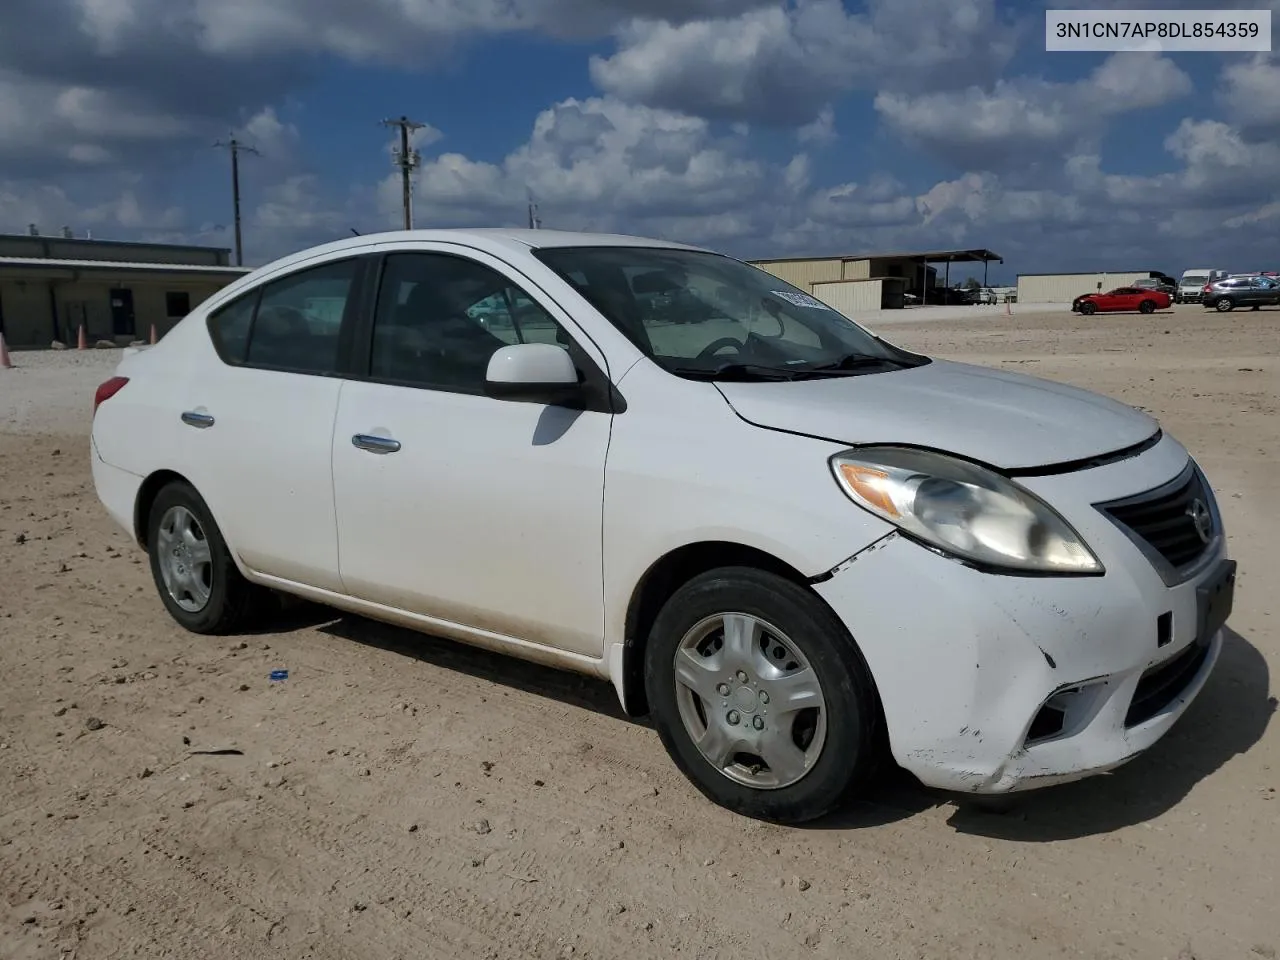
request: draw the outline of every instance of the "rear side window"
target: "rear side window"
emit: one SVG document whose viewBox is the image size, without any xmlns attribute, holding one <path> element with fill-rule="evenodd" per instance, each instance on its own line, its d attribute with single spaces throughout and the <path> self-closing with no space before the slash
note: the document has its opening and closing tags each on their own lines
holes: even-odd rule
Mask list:
<svg viewBox="0 0 1280 960">
<path fill-rule="evenodd" d="M 233 364 L 242 364 L 246 357 L 250 331 L 258 295 L 254 292 L 219 309 L 209 316 L 208 328 L 216 350 L 222 361 Z"/>
<path fill-rule="evenodd" d="M 267 284 L 262 288 L 250 335 L 247 362 L 253 366 L 264 366 L 299 372 L 323 374 L 337 370 L 342 321 L 359 265 L 352 259 L 324 265 L 300 272 Z"/>
</svg>

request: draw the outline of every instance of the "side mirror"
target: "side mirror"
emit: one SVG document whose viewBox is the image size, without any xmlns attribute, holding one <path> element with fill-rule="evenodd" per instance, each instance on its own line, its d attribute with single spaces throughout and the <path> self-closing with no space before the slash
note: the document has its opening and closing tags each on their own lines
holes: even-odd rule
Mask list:
<svg viewBox="0 0 1280 960">
<path fill-rule="evenodd" d="M 500 348 L 490 357 L 486 377 L 486 394 L 494 398 L 554 405 L 566 403 L 579 397 L 583 389 L 577 368 L 566 350 L 556 345 L 544 343 L 522 343 Z"/>
</svg>

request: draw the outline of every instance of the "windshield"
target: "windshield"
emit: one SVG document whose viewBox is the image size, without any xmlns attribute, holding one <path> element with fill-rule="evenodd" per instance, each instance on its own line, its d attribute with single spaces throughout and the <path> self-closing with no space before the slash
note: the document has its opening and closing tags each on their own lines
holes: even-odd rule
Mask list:
<svg viewBox="0 0 1280 960">
<path fill-rule="evenodd" d="M 672 374 L 701 379 L 793 379 L 872 373 L 925 363 L 929 360 L 884 342 L 816 298 L 758 268 L 716 253 L 662 248 L 595 246 L 539 249 L 533 254 L 568 282 L 648 356 Z"/>
<path fill-rule="evenodd" d="M 1182 284 L 1188 286 L 1193 285 L 1198 286 L 1202 286 L 1207 283 L 1209 279 L 1208 275 L 1190 275 L 1183 277 Z"/>
</svg>

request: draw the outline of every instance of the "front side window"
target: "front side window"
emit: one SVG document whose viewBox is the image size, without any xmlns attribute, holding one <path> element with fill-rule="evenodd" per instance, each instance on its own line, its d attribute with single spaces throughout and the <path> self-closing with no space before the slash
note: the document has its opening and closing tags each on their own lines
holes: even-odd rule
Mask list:
<svg viewBox="0 0 1280 960">
<path fill-rule="evenodd" d="M 264 366 L 298 372 L 324 374 L 336 371 L 338 365 L 340 334 L 343 316 L 355 280 L 358 263 L 352 259 L 314 267 L 268 283 L 262 288 L 251 330 L 247 359 L 249 365 Z"/>
<path fill-rule="evenodd" d="M 882 341 L 815 297 L 751 265 L 714 253 L 664 248 L 598 246 L 538 249 L 533 253 L 580 293 L 643 352 L 672 374 L 698 379 L 795 379 L 882 371 L 929 362 Z"/>
<path fill-rule="evenodd" d="M 548 313 L 501 273 L 474 261 L 453 255 L 426 252 L 389 254 L 385 260 L 373 331 L 370 376 L 376 380 L 467 393 L 483 393 L 489 361 L 495 352 L 505 346 L 526 342 L 553 343 L 569 349 L 572 341 Z"/>
</svg>

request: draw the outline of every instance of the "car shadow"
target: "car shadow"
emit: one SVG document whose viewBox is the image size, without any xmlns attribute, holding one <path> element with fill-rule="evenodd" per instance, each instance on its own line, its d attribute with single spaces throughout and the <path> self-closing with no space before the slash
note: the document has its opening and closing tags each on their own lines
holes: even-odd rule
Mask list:
<svg viewBox="0 0 1280 960">
<path fill-rule="evenodd" d="M 1261 740 L 1277 707 L 1266 661 L 1252 644 L 1228 628 L 1219 662 L 1199 696 L 1171 731 L 1148 751 L 1113 772 L 1073 783 L 990 800 L 924 788 L 912 775 L 891 765 L 872 794 L 829 816 L 798 828 L 813 830 L 853 830 L 890 824 L 942 806 L 954 807 L 946 822 L 958 832 L 990 838 L 1026 842 L 1049 842 L 1107 833 L 1153 819 L 1178 805 L 1198 783 Z M 624 722 L 652 728 L 649 719 L 625 715 L 612 687 L 608 682 L 303 602 L 287 609 L 275 622 L 279 633 L 287 622 L 497 684 Z M 655 736 L 654 751 L 663 750 Z"/>
<path fill-rule="evenodd" d="M 878 824 L 893 809 L 915 812 L 948 804 L 955 808 L 946 822 L 958 832 L 989 838 L 1025 842 L 1050 842 L 1103 834 L 1154 819 L 1179 804 L 1196 785 L 1234 757 L 1247 751 L 1263 737 L 1278 702 L 1269 692 L 1269 669 L 1260 651 L 1237 633 L 1227 628 L 1219 663 L 1198 697 L 1165 737 L 1142 755 L 1110 773 L 1067 784 L 991 800 L 928 790 L 913 781 L 888 784 L 885 798 L 875 797 L 814 825 L 828 829 L 848 829 Z"/>
<path fill-rule="evenodd" d="M 320 632 L 410 658 L 421 662 L 495 683 L 536 696 L 585 709 L 609 718 L 649 727 L 648 718 L 631 718 L 624 713 L 612 686 L 603 680 L 522 660 L 512 656 L 360 617 L 331 611 L 326 622 L 316 627 Z"/>
</svg>

